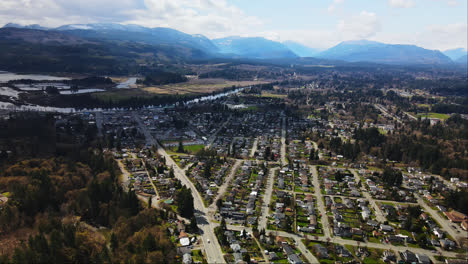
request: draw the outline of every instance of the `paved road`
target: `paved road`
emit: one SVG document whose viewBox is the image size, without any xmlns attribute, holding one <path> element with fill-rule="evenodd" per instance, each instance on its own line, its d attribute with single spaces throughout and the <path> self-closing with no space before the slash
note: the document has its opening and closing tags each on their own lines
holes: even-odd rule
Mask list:
<svg viewBox="0 0 468 264">
<path fill-rule="evenodd" d="M 318 177 L 318 174 L 316 166 L 311 166 L 310 168 L 313 176 L 313 180 L 314 190 L 317 201 L 318 208 L 321 215 L 321 221 L 325 237 L 331 237 L 330 230 L 330 224 L 329 224 L 327 212 L 323 201 L 322 196 L 320 185 Z"/>
<path fill-rule="evenodd" d="M 404 202 L 388 200 L 384 200 L 374 199 L 374 198 L 372 199 L 376 202 L 385 203 L 399 204 L 404 205 L 418 205 L 418 203 L 414 202 Z M 348 198 L 352 199 L 352 198 L 356 199 L 361 198 L 363 197 L 357 197 L 341 195 L 325 195 L 331 197 L 336 197 L 344 199 L 344 198 Z"/>
<path fill-rule="evenodd" d="M 274 180 L 274 176 L 276 172 L 280 168 L 273 168 L 269 170 L 267 181 L 266 184 L 265 194 L 264 192 L 263 202 L 261 210 L 261 214 L 259 222 L 259 229 L 267 229 L 267 225 L 269 212 L 269 206 L 271 202 L 271 199 L 273 190 Z"/>
<path fill-rule="evenodd" d="M 323 155 L 321 151 L 319 150 L 318 145 L 315 141 L 309 141 L 312 143 L 315 150 L 316 151 L 317 151 L 319 152 L 318 157 L 319 155 L 319 159 L 321 159 Z"/>
<path fill-rule="evenodd" d="M 361 188 L 364 197 L 368 200 L 370 205 L 371 205 L 374 210 L 376 216 L 376 220 L 381 223 L 383 223 L 387 220 L 386 219 L 383 213 L 380 208 L 376 203 L 376 202 L 373 198 L 368 192 L 367 190 L 362 190 Z M 348 169 L 353 173 L 356 184 L 358 184 L 360 181 L 360 177 L 358 173 L 353 169 Z"/>
<path fill-rule="evenodd" d="M 95 116 L 96 124 L 98 131 L 98 136 L 101 137 L 103 136 L 102 130 L 103 124 L 103 116 L 101 111 L 98 111 L 94 112 Z"/>
<path fill-rule="evenodd" d="M 452 223 L 447 219 L 438 214 L 438 212 L 433 209 L 429 206 L 427 204 L 419 194 L 415 193 L 413 194 L 416 198 L 419 205 L 423 208 L 425 212 L 429 213 L 433 219 L 434 219 L 441 225 L 442 229 L 448 233 L 454 239 L 457 244 L 459 244 L 459 239 L 458 239 L 463 233 L 459 234 L 450 226 L 452 225 L 456 225 Z"/>
<path fill-rule="evenodd" d="M 284 117 L 282 117 L 282 123 L 281 140 L 281 165 L 284 166 L 287 164 L 286 155 L 286 118 Z"/>
<path fill-rule="evenodd" d="M 264 262 L 260 262 L 263 263 L 270 263 L 269 258 L 265 253 L 264 249 L 261 244 L 257 239 L 255 236 L 252 236 L 253 239 L 257 244 L 260 249 L 261 252 L 264 260 L 266 261 Z"/>
<path fill-rule="evenodd" d="M 208 210 L 204 206 L 202 198 L 191 181 L 187 178 L 185 174 L 153 137 L 150 132 L 141 120 L 137 113 L 133 112 L 133 116 L 139 126 L 141 131 L 144 133 L 147 143 L 157 147 L 158 154 L 165 157 L 168 167 L 173 168 L 175 177 L 180 180 L 183 185 L 191 189 L 194 200 L 194 207 L 195 207 L 197 223 L 200 230 L 208 263 L 225 263 L 219 243 L 214 233 L 214 226 L 209 219 Z"/>
<path fill-rule="evenodd" d="M 209 207 L 209 210 L 212 211 L 216 211 L 216 202 L 217 200 L 222 198 L 228 187 L 230 183 L 234 177 L 237 171 L 242 163 L 242 160 L 236 160 L 230 171 L 228 176 L 224 179 L 224 183 L 222 185 L 218 190 L 217 196 L 214 198 L 212 203 Z"/>
<path fill-rule="evenodd" d="M 379 104 L 374 104 L 375 107 L 383 113 L 383 115 L 387 116 L 388 117 L 397 121 L 397 122 L 401 124 L 403 123 L 399 117 L 395 116 L 387 111 L 387 109 L 383 106 Z"/>
<path fill-rule="evenodd" d="M 149 180 L 151 185 L 152 185 L 153 189 L 155 192 L 157 198 L 160 198 L 159 192 L 158 191 L 153 181 L 149 172 L 146 167 L 146 162 L 145 164 L 144 159 L 141 159 L 143 166 L 145 170 L 147 176 Z M 158 200 L 160 199 L 156 199 Z"/>
<path fill-rule="evenodd" d="M 254 157 L 256 150 L 257 152 L 258 142 L 258 137 L 256 137 L 253 143 L 253 145 L 250 153 L 250 157 Z"/>
<path fill-rule="evenodd" d="M 343 239 L 339 237 L 334 237 L 330 239 L 330 243 L 337 243 L 343 245 L 350 245 L 355 246 L 375 248 L 385 250 L 392 250 L 396 252 L 400 252 L 408 250 L 407 246 L 395 246 L 390 244 L 384 243 L 379 243 L 361 242 L 353 240 Z M 302 242 L 303 237 L 299 235 L 280 231 L 267 230 L 266 234 L 272 233 L 279 236 L 291 238 L 297 242 L 297 245 L 301 251 L 306 257 L 310 263 L 319 263 L 317 259 L 307 250 L 305 246 Z M 436 264 L 434 256 L 439 256 L 438 252 L 434 253 L 428 250 L 419 248 L 410 248 L 409 250 L 415 253 L 424 254 L 430 257 Z M 240 231 L 244 229 L 250 232 L 250 228 L 246 228 L 241 226 L 227 225 L 227 229 Z M 454 258 L 458 258 L 459 253 L 453 252 L 444 251 L 443 254 L 444 256 Z M 327 236 L 318 236 L 316 241 L 324 242 L 328 242 Z"/>
<path fill-rule="evenodd" d="M 227 121 L 222 124 L 213 134 L 209 137 L 207 146 L 206 147 L 207 149 L 211 147 L 215 140 L 217 136 L 217 135 L 224 126 L 229 123 L 232 117 L 233 116 L 230 116 Z"/>
<path fill-rule="evenodd" d="M 271 233 L 284 237 L 292 238 L 293 240 L 297 242 L 296 246 L 299 248 L 302 253 L 306 258 L 308 262 L 306 263 L 320 263 L 317 259 L 310 251 L 306 249 L 306 247 L 301 240 L 303 239 L 303 238 L 295 234 L 287 233 L 288 232 L 278 231 L 268 230 L 267 229 L 266 234 L 267 235 Z M 246 227 L 233 225 L 227 225 L 227 229 L 231 230 L 240 231 L 245 230 L 248 232 L 252 232 L 251 228 L 250 227 Z"/>
<path fill-rule="evenodd" d="M 412 115 L 407 112 L 404 112 L 409 118 L 415 120 L 419 120 L 414 116 Z"/>
<path fill-rule="evenodd" d="M 123 188 L 125 192 L 128 192 L 128 187 L 130 183 L 130 174 L 122 162 L 122 160 L 117 160 L 118 165 L 122 173 L 121 183 Z"/>
</svg>

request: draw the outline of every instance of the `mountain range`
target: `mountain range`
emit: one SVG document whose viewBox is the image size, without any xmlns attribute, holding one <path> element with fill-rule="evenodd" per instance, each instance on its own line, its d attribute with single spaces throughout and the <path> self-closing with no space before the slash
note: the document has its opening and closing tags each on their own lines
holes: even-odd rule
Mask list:
<svg viewBox="0 0 468 264">
<path fill-rule="evenodd" d="M 456 62 L 460 59 L 463 59 L 464 56 L 465 58 L 468 53 L 467 49 L 462 48 L 458 48 L 456 49 L 452 49 L 444 51 L 443 52 L 443 53 L 454 61 Z"/>
<path fill-rule="evenodd" d="M 359 62 L 363 61 L 387 64 L 448 64 L 452 63 L 452 60 L 441 52 L 436 50 L 429 50 L 413 45 L 389 44 L 365 40 L 359 40 L 355 41 L 345 41 L 325 51 L 318 54 L 317 57 L 322 58 L 348 61 L 351 62 Z"/>
<path fill-rule="evenodd" d="M 436 50 L 429 50 L 413 45 L 388 44 L 367 40 L 345 41 L 324 51 L 320 51 L 292 41 L 278 42 L 259 37 L 229 37 L 217 39 L 210 39 L 200 34 L 190 35 L 174 29 L 158 27 L 150 28 L 137 25 L 126 25 L 110 23 L 80 24 L 65 25 L 55 28 L 46 28 L 39 25 L 31 25 L 25 26 L 9 23 L 0 32 L 0 39 L 9 40 L 15 37 L 17 41 L 33 42 L 51 45 L 66 45 L 92 43 L 96 45 L 109 45 L 116 49 L 123 46 L 152 51 L 161 60 L 173 58 L 187 60 L 209 58 L 237 58 L 260 59 L 279 59 L 283 58 L 290 59 L 301 57 L 313 57 L 330 60 L 339 60 L 347 62 L 368 62 L 386 64 L 411 65 L 418 64 L 436 64 L 440 65 L 467 62 L 460 57 L 466 55 L 466 50 L 461 49 L 449 50 L 443 53 Z"/>
</svg>

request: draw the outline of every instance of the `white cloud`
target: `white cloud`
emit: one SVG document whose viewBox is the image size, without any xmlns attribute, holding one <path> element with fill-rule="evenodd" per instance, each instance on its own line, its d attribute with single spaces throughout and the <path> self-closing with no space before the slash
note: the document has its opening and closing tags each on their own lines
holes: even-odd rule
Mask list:
<svg viewBox="0 0 468 264">
<path fill-rule="evenodd" d="M 189 33 L 202 33 L 210 37 L 221 37 L 227 34 L 234 35 L 245 35 L 255 30 L 259 30 L 262 23 L 258 18 L 246 15 L 243 11 L 234 6 L 230 5 L 224 0 L 198 0 L 194 1 L 188 0 L 175 1 L 169 0 L 144 0 L 147 10 L 136 10 L 132 19 L 125 21 L 127 23 L 133 23 L 151 27 L 164 26 L 174 28 Z"/>
<path fill-rule="evenodd" d="M 203 34 L 210 38 L 224 37 L 229 35 L 250 36 L 260 36 L 277 41 L 293 40 L 311 47 L 325 49 L 337 44 L 341 41 L 366 38 L 389 43 L 413 44 L 432 49 L 445 49 L 468 46 L 466 38 L 468 29 L 466 23 L 443 25 L 429 25 L 414 33 L 386 33 L 381 31 L 380 15 L 386 15 L 365 11 L 354 14 L 347 14 L 340 9 L 344 0 L 329 0 L 329 10 L 339 17 L 336 21 L 326 26 L 319 25 L 307 28 L 304 24 L 278 30 L 267 30 L 263 21 L 256 17 L 248 15 L 243 11 L 226 0 L 82 0 L 78 1 L 64 0 L 0 0 L 0 25 L 10 22 L 25 24 L 32 24 L 36 23 L 46 26 L 59 26 L 65 24 L 102 22 L 133 23 L 150 27 L 169 27 L 191 34 L 198 33 Z M 387 0 L 392 6 L 407 7 L 414 6 L 414 0 Z M 456 4 L 456 0 L 430 0 L 450 4 Z"/>
<path fill-rule="evenodd" d="M 415 6 L 414 2 L 411 0 L 388 0 L 389 5 L 396 8 L 410 8 Z"/>
<path fill-rule="evenodd" d="M 342 41 L 339 34 L 333 31 L 316 29 L 302 29 L 298 30 L 280 30 L 273 32 L 261 32 L 258 36 L 264 37 L 272 40 L 281 42 L 291 40 L 313 48 L 326 49 L 331 47 Z"/>
<path fill-rule="evenodd" d="M 424 48 L 431 49 L 445 50 L 450 49 L 463 47 L 467 48 L 468 44 L 467 38 L 468 32 L 468 27 L 466 23 L 457 23 L 455 24 L 449 24 L 445 25 L 439 24 L 429 25 L 420 31 L 409 34 L 410 33 L 388 34 L 378 34 L 370 39 L 395 44 L 410 44 L 417 45 Z"/>
<path fill-rule="evenodd" d="M 262 23 L 258 18 L 246 15 L 243 11 L 224 0 L 142 0 L 138 1 L 132 0 L 82 0 L 78 1 L 62 0 L 1 0 L 0 9 L 0 24 L 11 22 L 23 24 L 31 24 L 36 23 L 45 26 L 55 27 L 65 24 L 102 22 L 133 23 L 153 27 L 169 27 L 189 33 L 203 33 L 210 37 L 216 37 L 228 34 L 236 34 L 241 35 L 258 30 Z"/>
<path fill-rule="evenodd" d="M 326 49 L 338 44 L 339 43 L 346 40 L 352 40 L 370 38 L 380 31 L 380 22 L 376 14 L 371 12 L 363 11 L 356 15 L 347 17 L 339 21 L 332 30 L 310 28 L 312 29 L 283 30 L 279 30 L 271 32 L 262 32 L 257 35 L 276 41 L 281 41 L 291 40 L 313 48 Z"/>
<path fill-rule="evenodd" d="M 433 0 L 431 1 L 440 2 L 444 2 L 449 6 L 451 7 L 458 6 L 458 4 L 459 4 L 457 0 Z"/>
<path fill-rule="evenodd" d="M 332 13 L 336 10 L 337 6 L 343 3 L 345 1 L 343 0 L 333 0 L 333 1 L 328 7 L 328 12 Z"/>
<path fill-rule="evenodd" d="M 346 39 L 359 39 L 368 38 L 376 34 L 380 30 L 381 26 L 376 14 L 371 12 L 363 11 L 358 15 L 346 18 L 347 19 L 340 20 L 337 26 L 338 32 L 340 32 L 342 36 Z"/>
</svg>

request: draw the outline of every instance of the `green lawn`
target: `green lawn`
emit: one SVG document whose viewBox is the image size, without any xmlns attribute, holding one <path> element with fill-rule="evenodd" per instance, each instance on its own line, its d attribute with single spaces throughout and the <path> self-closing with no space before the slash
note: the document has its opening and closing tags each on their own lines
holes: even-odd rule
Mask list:
<svg viewBox="0 0 468 264">
<path fill-rule="evenodd" d="M 429 118 L 437 118 L 443 120 L 449 119 L 450 115 L 446 114 L 430 112 L 431 113 L 425 114 L 426 113 L 421 113 L 416 116 L 419 116 Z"/>
<path fill-rule="evenodd" d="M 178 148 L 178 146 L 169 147 L 168 149 L 168 153 L 171 154 L 195 154 L 199 151 L 205 148 L 205 145 L 201 144 L 197 144 L 195 145 L 188 145 L 184 146 L 184 153 L 179 153 L 177 152 Z"/>
<path fill-rule="evenodd" d="M 201 144 L 197 144 L 199 145 L 192 145 L 184 146 L 184 150 L 192 153 L 195 153 L 205 148 L 205 145 Z"/>
</svg>

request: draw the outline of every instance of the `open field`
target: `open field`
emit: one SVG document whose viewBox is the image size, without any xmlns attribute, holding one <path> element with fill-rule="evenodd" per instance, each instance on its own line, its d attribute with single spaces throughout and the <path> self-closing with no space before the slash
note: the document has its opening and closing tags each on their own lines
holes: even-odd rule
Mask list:
<svg viewBox="0 0 468 264">
<path fill-rule="evenodd" d="M 261 97 L 265 97 L 278 98 L 285 98 L 288 96 L 285 94 L 276 94 L 263 91 L 262 92 Z"/>
<path fill-rule="evenodd" d="M 102 101 L 111 101 L 116 102 L 120 101 L 134 97 L 148 97 L 153 95 L 140 89 L 136 88 L 134 89 L 122 89 L 104 92 L 96 93 L 92 94 L 92 96 Z"/>
<path fill-rule="evenodd" d="M 201 94 L 210 93 L 222 90 L 225 88 L 230 88 L 233 86 L 237 86 L 239 87 L 253 85 L 267 83 L 266 81 L 231 81 L 220 79 L 193 79 L 183 83 L 172 84 L 155 86 L 147 87 L 141 89 L 152 94 Z"/>
<path fill-rule="evenodd" d="M 194 79 L 183 83 L 172 84 L 146 87 L 139 85 L 138 88 L 125 89 L 121 89 L 97 93 L 94 93 L 92 96 L 103 101 L 112 101 L 116 102 L 134 97 L 148 97 L 158 95 L 200 95 L 220 91 L 226 88 L 230 88 L 234 86 L 240 87 L 259 84 L 268 83 L 267 81 L 230 81 L 222 79 Z"/>
<path fill-rule="evenodd" d="M 178 146 L 169 147 L 168 149 L 168 153 L 173 154 L 195 154 L 202 149 L 206 148 L 204 147 L 206 146 L 202 144 L 198 144 L 196 145 L 188 145 L 184 146 L 184 152 L 186 153 L 181 153 L 177 152 L 178 148 Z"/>
<path fill-rule="evenodd" d="M 421 113 L 417 114 L 418 118 L 420 115 L 420 117 L 431 118 L 437 118 L 443 120 L 449 119 L 450 115 L 446 114 L 430 112 L 431 113 L 425 114 L 426 113 Z"/>
</svg>

